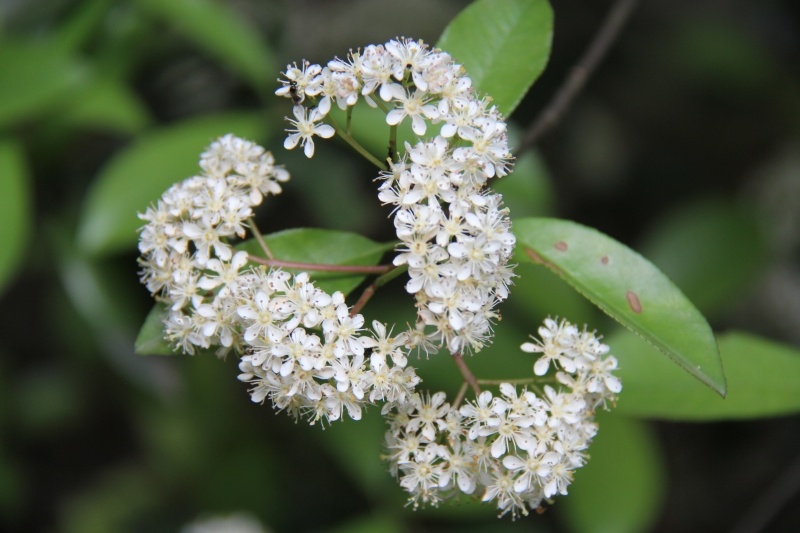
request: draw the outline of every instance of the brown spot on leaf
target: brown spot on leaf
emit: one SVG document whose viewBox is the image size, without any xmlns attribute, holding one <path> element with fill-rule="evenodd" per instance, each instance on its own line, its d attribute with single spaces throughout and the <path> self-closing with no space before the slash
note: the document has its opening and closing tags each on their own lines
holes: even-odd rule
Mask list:
<svg viewBox="0 0 800 533">
<path fill-rule="evenodd" d="M 556 250 L 563 251 L 567 251 L 568 249 L 568 245 L 566 242 L 562 241 L 557 241 L 554 246 Z"/>
<path fill-rule="evenodd" d="M 606 265 L 609 263 L 609 260 L 608 256 L 602 256 L 600 262 L 601 260 L 601 264 Z"/>
<path fill-rule="evenodd" d="M 638 314 L 642 312 L 642 306 L 637 294 L 632 291 L 627 291 L 626 296 L 627 300 L 630 307 L 633 312 Z"/>
</svg>

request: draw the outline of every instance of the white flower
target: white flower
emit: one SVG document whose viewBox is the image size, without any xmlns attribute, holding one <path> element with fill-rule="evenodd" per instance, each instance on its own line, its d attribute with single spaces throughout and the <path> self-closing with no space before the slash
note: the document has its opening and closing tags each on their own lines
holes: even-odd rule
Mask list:
<svg viewBox="0 0 800 533">
<path fill-rule="evenodd" d="M 317 122 L 323 119 L 323 115 L 315 108 L 309 111 L 304 107 L 300 105 L 293 106 L 293 113 L 296 120 L 287 119 L 295 128 L 286 130 L 289 134 L 284 142 L 285 149 L 293 149 L 299 142 L 304 148 L 304 154 L 309 158 L 313 157 L 314 151 L 314 142 L 312 138 L 315 135 L 324 138 L 330 138 L 336 133 L 332 126 L 325 124 L 317 124 Z"/>
</svg>

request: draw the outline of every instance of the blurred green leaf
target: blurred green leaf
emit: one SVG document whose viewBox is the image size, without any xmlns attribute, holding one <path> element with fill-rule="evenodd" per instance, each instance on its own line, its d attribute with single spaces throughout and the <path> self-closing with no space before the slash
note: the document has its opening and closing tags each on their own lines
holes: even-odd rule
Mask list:
<svg viewBox="0 0 800 533">
<path fill-rule="evenodd" d="M 252 113 L 238 113 L 197 118 L 148 132 L 114 157 L 104 168 L 88 193 L 78 230 L 78 245 L 83 251 L 95 255 L 103 255 L 134 247 L 137 240 L 137 229 L 143 224 L 136 215 L 153 203 L 172 185 L 199 172 L 199 155 L 214 139 L 227 133 L 232 133 L 248 139 L 259 139 L 264 134 L 266 123 L 260 115 Z"/>
<path fill-rule="evenodd" d="M 7 41 L 0 41 L 0 120 L 0 128 L 43 114 L 59 104 L 69 100 L 72 92 L 86 77 L 86 72 L 82 65 L 69 55 L 67 50 L 56 43 L 36 43 Z"/>
<path fill-rule="evenodd" d="M 149 112 L 133 91 L 123 83 L 111 78 L 94 80 L 75 94 L 70 106 L 66 108 L 60 118 L 70 126 L 98 128 L 130 134 L 139 132 L 150 123 L 152 119 Z"/>
<path fill-rule="evenodd" d="M 529 326 L 528 334 L 534 334 L 543 319 L 549 316 L 555 316 L 562 317 L 577 325 L 586 324 L 596 324 L 597 310 L 567 283 L 561 279 L 556 278 L 544 269 L 534 265 L 524 263 L 515 268 L 516 277 L 503 313 L 506 318 L 515 320 L 519 322 L 525 321 Z M 525 342 L 525 337 L 519 343 Z M 509 310 L 513 310 L 513 315 Z"/>
<path fill-rule="evenodd" d="M 605 340 L 619 360 L 620 372 L 624 387 L 619 399 L 618 411 L 626 415 L 677 420 L 705 420 L 744 419 L 800 413 L 800 350 L 742 332 L 730 332 L 720 336 L 718 343 L 728 382 L 728 396 L 723 400 L 694 380 L 687 374 L 657 355 L 657 351 L 627 331 L 620 331 Z"/>
<path fill-rule="evenodd" d="M 74 5 L 74 9 L 67 20 L 55 28 L 55 40 L 60 48 L 75 54 L 91 37 L 101 24 L 113 0 L 84 0 Z"/>
<path fill-rule="evenodd" d="M 141 530 L 141 516 L 147 516 L 158 504 L 157 481 L 133 467 L 118 467 L 117 469 L 104 472 L 101 478 L 77 494 L 73 494 L 61 511 L 58 530 L 67 533 L 88 533 L 114 531 L 132 531 Z"/>
<path fill-rule="evenodd" d="M 297 228 L 278 232 L 264 237 L 275 258 L 286 261 L 338 265 L 376 265 L 385 252 L 394 248 L 394 243 L 377 243 L 357 234 L 324 229 Z M 163 318 L 166 312 L 166 307 L 158 302 L 148 314 L 136 340 L 135 352 L 140 355 L 156 355 L 177 354 L 164 339 Z M 340 291 L 347 294 L 359 285 L 367 276 L 360 274 L 355 275 L 333 272 L 309 271 L 310 275 L 318 287 L 329 293 Z M 258 257 L 264 257 L 264 253 L 255 238 L 240 244 L 236 247 Z M 303 269 L 284 269 L 290 271 L 299 272 Z"/>
<path fill-rule="evenodd" d="M 164 303 L 157 302 L 148 313 L 135 341 L 134 350 L 137 355 L 177 355 L 182 352 L 173 349 L 169 344 L 165 338 L 163 319 L 165 318 L 168 309 Z"/>
<path fill-rule="evenodd" d="M 553 30 L 553 12 L 547 0 L 477 0 L 465 8 L 446 28 L 436 46 L 449 53 L 459 63 L 463 64 L 475 87 L 490 96 L 503 114 L 510 115 L 544 69 L 549 57 Z"/>
<path fill-rule="evenodd" d="M 402 533 L 408 529 L 404 525 L 401 521 L 382 514 L 380 515 L 365 515 L 333 528 L 325 531 L 329 533 L 373 533 L 377 532 L 386 533 Z"/>
<path fill-rule="evenodd" d="M 653 263 L 657 264 L 686 294 L 699 309 L 707 313 L 726 309 L 731 302 L 741 297 L 743 291 L 755 277 L 766 260 L 766 248 L 761 236 L 756 218 L 745 209 L 723 201 L 714 200 L 697 202 L 681 207 L 654 224 L 654 228 L 644 240 L 641 250 Z"/>
<path fill-rule="evenodd" d="M 137 0 L 137 4 L 148 14 L 175 26 L 186 36 L 250 82 L 256 90 L 261 91 L 272 86 L 276 76 L 277 64 L 269 49 L 252 26 L 248 23 L 226 3 L 213 0 L 174 0 L 166 2 L 159 0 Z"/>
<path fill-rule="evenodd" d="M 576 471 L 574 483 L 569 487 L 569 495 L 557 502 L 555 508 L 562 520 L 569 524 L 570 530 L 579 533 L 619 533 L 649 531 L 654 525 L 665 494 L 665 470 L 655 436 L 644 423 L 602 412 L 598 416 L 599 432 L 587 450 L 590 456 L 586 465 Z"/>
<path fill-rule="evenodd" d="M 669 279 L 652 264 L 634 251 L 596 230 L 565 220 L 539 218 L 529 218 L 515 221 L 514 228 L 518 238 L 518 260 L 545 264 L 611 317 L 643 337 L 698 379 L 724 396 L 726 388 L 724 375 L 713 333 L 703 316 Z"/>
<path fill-rule="evenodd" d="M 510 215 L 515 218 L 538 216 L 545 216 L 551 212 L 554 198 L 550 179 L 546 169 L 537 152 L 529 150 L 519 159 L 515 163 L 511 174 L 501 179 L 495 179 L 490 181 L 493 190 L 503 195 L 504 204 L 510 209 Z"/>
<path fill-rule="evenodd" d="M 29 177 L 25 164 L 21 147 L 13 141 L 3 140 L 0 144 L 0 228 L 4 229 L 0 233 L 0 292 L 7 283 L 19 265 L 26 247 L 26 241 L 30 233 L 31 217 L 31 206 Z"/>
</svg>

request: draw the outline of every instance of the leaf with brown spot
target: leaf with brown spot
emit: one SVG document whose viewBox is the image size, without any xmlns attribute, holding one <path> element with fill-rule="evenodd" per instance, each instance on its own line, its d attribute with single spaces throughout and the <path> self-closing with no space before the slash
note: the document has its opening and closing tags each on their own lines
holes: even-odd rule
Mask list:
<svg viewBox="0 0 800 533">
<path fill-rule="evenodd" d="M 527 218 L 514 221 L 514 230 L 518 239 L 517 260 L 546 265 L 607 314 L 651 343 L 688 372 L 723 396 L 726 392 L 726 382 L 715 338 L 705 318 L 676 286 L 655 266 L 636 252 L 606 235 L 595 230 L 569 221 L 546 218 Z"/>
</svg>

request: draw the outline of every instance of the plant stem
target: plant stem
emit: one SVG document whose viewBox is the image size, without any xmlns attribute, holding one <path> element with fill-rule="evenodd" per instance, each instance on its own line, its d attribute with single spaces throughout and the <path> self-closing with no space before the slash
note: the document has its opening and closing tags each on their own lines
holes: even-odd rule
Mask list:
<svg viewBox="0 0 800 533">
<path fill-rule="evenodd" d="M 275 259 L 266 259 L 251 255 L 248 255 L 248 259 L 253 262 L 268 266 L 285 268 L 317 271 L 334 272 L 361 274 L 384 274 L 396 268 L 394 265 L 378 265 L 374 266 L 360 265 L 340 265 L 309 263 L 301 262 L 286 261 Z"/>
<path fill-rule="evenodd" d="M 596 34 L 579 61 L 572 69 L 555 94 L 526 132 L 520 145 L 516 151 L 517 158 L 532 147 L 550 130 L 558 124 L 559 120 L 581 90 L 607 52 L 611 45 L 617 37 L 636 4 L 638 0 L 616 0 Z"/>
<path fill-rule="evenodd" d="M 387 166 L 370 153 L 346 131 L 341 129 L 329 114 L 328 117 L 337 134 L 355 150 L 366 159 L 382 170 L 386 170 Z"/>
<path fill-rule="evenodd" d="M 470 385 L 477 396 L 480 395 L 481 391 L 479 384 L 477 380 L 462 357 L 459 353 L 453 354 L 453 358 L 461 373 L 464 378 L 466 383 Z"/>
<path fill-rule="evenodd" d="M 460 388 L 458 393 L 453 403 L 452 407 L 454 410 L 458 408 L 463 400 L 465 394 L 468 387 L 468 383 L 464 382 Z"/>
<path fill-rule="evenodd" d="M 248 217 L 247 221 L 257 241 L 266 255 L 267 259 L 271 260 L 275 258 L 274 257 L 256 224 L 254 218 L 252 217 Z"/>
<path fill-rule="evenodd" d="M 395 267 L 391 269 L 384 274 L 375 279 L 373 283 L 366 287 L 356 302 L 351 309 L 350 316 L 353 316 L 360 312 L 361 310 L 371 298 L 373 296 L 377 289 L 407 270 L 407 265 L 403 265 L 402 267 Z"/>
<path fill-rule="evenodd" d="M 389 144 L 388 153 L 388 157 L 390 161 L 395 162 L 398 156 L 397 149 L 397 126 L 395 125 L 390 127 Z"/>
</svg>

